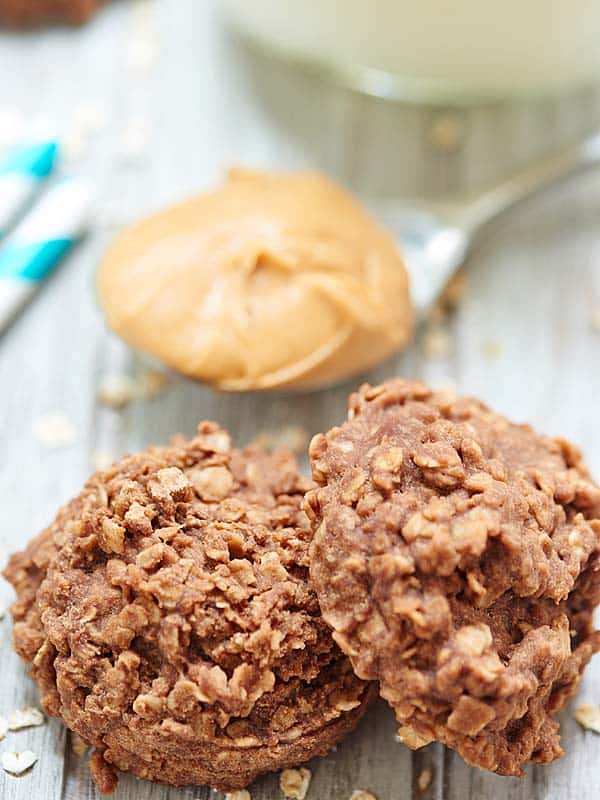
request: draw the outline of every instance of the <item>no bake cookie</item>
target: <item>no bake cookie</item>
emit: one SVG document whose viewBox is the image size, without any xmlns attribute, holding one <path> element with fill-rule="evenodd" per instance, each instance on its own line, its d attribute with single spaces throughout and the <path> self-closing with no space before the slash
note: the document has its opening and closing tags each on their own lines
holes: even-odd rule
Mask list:
<svg viewBox="0 0 600 800">
<path fill-rule="evenodd" d="M 91 477 L 81 494 L 60 511 L 54 523 L 11 560 L 4 574 L 16 589 L 14 644 L 40 688 L 43 707 L 96 748 L 92 760 L 93 777 L 103 793 L 115 789 L 117 769 L 168 784 L 208 784 L 224 791 L 244 787 L 260 773 L 294 765 L 330 750 L 358 721 L 373 691 L 353 674 L 349 661 L 333 642 L 308 581 L 310 527 L 301 506 L 309 482 L 300 476 L 292 456 L 282 451 L 269 455 L 257 450 L 232 450 L 228 435 L 213 424 L 202 423 L 194 439 L 147 450 Z"/>
<path fill-rule="evenodd" d="M 565 441 L 539 435 L 528 426 L 512 424 L 476 400 L 435 393 L 420 383 L 392 380 L 378 387 L 364 386 L 350 398 L 348 421 L 311 442 L 311 461 L 317 488 L 307 495 L 307 509 L 316 531 L 311 550 L 311 576 L 326 620 L 360 678 L 379 680 L 381 694 L 395 710 L 403 742 L 415 748 L 437 739 L 456 749 L 470 764 L 506 775 L 519 775 L 527 761 L 549 762 L 561 754 L 556 714 L 576 688 L 586 663 L 600 646 L 599 633 L 593 630 L 592 613 L 600 598 L 600 491 L 590 478 L 578 451 Z"/>
<path fill-rule="evenodd" d="M 31 27 L 44 24 L 57 23 L 64 23 L 74 25 L 84 24 L 107 0 L 0 0 L 0 25 L 19 27 Z"/>
</svg>

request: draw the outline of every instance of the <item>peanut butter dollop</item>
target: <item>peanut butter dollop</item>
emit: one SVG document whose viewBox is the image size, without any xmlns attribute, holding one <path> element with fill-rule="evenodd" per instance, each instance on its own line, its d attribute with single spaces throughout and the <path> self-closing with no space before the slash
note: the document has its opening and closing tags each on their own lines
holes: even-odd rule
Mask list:
<svg viewBox="0 0 600 800">
<path fill-rule="evenodd" d="M 131 345 L 154 356 L 184 374 L 226 390 L 253 390 L 280 387 L 315 387 L 359 373 L 387 358 L 407 342 L 413 327 L 406 272 L 394 242 L 353 197 L 319 173 L 269 173 L 235 169 L 220 188 L 170 208 L 124 229 L 108 250 L 101 265 L 98 280 L 99 294 L 109 325 Z"/>
</svg>

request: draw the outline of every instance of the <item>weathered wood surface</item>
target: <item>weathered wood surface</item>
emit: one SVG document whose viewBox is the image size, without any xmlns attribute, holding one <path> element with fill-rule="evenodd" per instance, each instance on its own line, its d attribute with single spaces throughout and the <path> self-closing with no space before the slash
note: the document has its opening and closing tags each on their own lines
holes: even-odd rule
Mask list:
<svg viewBox="0 0 600 800">
<path fill-rule="evenodd" d="M 580 97 L 547 124 L 524 122 L 522 111 L 515 111 L 514 139 L 499 129 L 496 160 L 485 136 L 495 128 L 483 111 L 467 124 L 467 146 L 447 155 L 433 152 L 428 134 L 433 112 L 406 109 L 399 118 L 341 91 L 320 87 L 311 78 L 254 62 L 223 35 L 213 2 L 193 0 L 155 0 L 149 24 L 139 4 L 115 3 L 86 30 L 0 35 L 0 129 L 17 109 L 31 119 L 40 115 L 59 122 L 67 135 L 85 119 L 96 117 L 97 129 L 72 167 L 93 179 L 99 191 L 94 230 L 0 343 L 0 563 L 50 520 L 57 506 L 75 493 L 91 469 L 93 452 L 120 453 L 165 440 L 175 431 L 192 432 L 199 418 L 216 418 L 242 443 L 260 432 L 294 422 L 313 434 L 342 418 L 348 386 L 308 395 L 223 396 L 181 380 L 155 399 L 117 411 L 99 406 L 94 397 L 104 375 L 136 370 L 136 358 L 105 331 L 93 294 L 93 274 L 100 253 L 114 226 L 214 182 L 225 165 L 233 162 L 288 167 L 320 165 L 369 195 L 388 192 L 393 184 L 413 193 L 475 184 L 527 156 L 540 141 L 571 135 L 590 123 Z M 600 174 L 584 176 L 507 217 L 483 237 L 467 266 L 468 290 L 451 324 L 454 352 L 432 360 L 419 340 L 403 355 L 369 377 L 374 380 L 398 372 L 480 395 L 509 416 L 569 437 L 583 446 L 593 472 L 600 477 L 600 426 L 597 422 L 600 387 L 600 334 L 589 324 L 593 308 L 600 306 Z M 583 732 L 573 720 L 572 706 L 563 713 L 564 759 L 547 768 L 529 768 L 525 780 L 505 779 L 473 770 L 444 748 L 434 745 L 414 755 L 395 741 L 392 716 L 383 705 L 373 709 L 358 731 L 325 760 L 315 761 L 308 800 L 346 800 L 355 788 L 369 789 L 381 800 L 417 797 L 451 800 L 592 800 L 600 795 L 600 736 Z M 40 758 L 30 773 L 15 779 L 0 771 L 0 797 L 10 800 L 83 800 L 96 797 L 83 759 L 73 754 L 62 726 L 56 722 L 6 737 L 0 750 L 32 748 Z M 36 700 L 35 689 L 9 646 L 10 620 L 0 621 L 2 663 L 0 714 Z M 204 789 L 168 789 L 123 776 L 116 796 L 117 800 L 190 800 L 217 796 Z M 65 413 L 77 432 L 73 445 L 53 450 L 41 445 L 34 433 L 35 421 L 51 410 Z M 155 25 L 160 52 L 157 63 L 135 70 L 130 64 L 140 26 Z M 599 662 L 589 669 L 577 701 L 600 702 Z M 267 777 L 251 788 L 254 800 L 281 797 L 276 777 Z M 433 770 L 432 786 L 420 794 L 416 780 L 425 767 Z M 11 592 L 2 581 L 0 598 L 7 605 Z"/>
</svg>

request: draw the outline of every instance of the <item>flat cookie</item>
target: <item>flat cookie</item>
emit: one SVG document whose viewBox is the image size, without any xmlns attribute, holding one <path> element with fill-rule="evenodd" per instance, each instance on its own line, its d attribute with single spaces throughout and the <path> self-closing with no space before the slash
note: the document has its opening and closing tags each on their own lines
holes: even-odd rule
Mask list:
<svg viewBox="0 0 600 800">
<path fill-rule="evenodd" d="M 64 23 L 74 25 L 84 24 L 107 0 L 0 0 L 0 24 L 15 27 L 32 27 L 45 24 L 58 23 Z"/>
<path fill-rule="evenodd" d="M 562 753 L 555 715 L 575 690 L 587 661 L 600 647 L 600 633 L 593 632 L 592 611 L 600 600 L 600 489 L 592 482 L 577 450 L 563 440 L 540 436 L 528 426 L 514 425 L 473 399 L 452 399 L 411 381 L 392 380 L 378 387 L 364 386 L 350 398 L 348 422 L 314 439 L 311 445 L 312 474 L 319 487 L 307 495 L 307 509 L 315 530 L 311 553 L 311 577 L 326 621 L 361 679 L 379 679 L 381 695 L 394 707 L 403 741 L 414 749 L 437 739 L 456 749 L 468 763 L 506 775 L 520 775 L 526 761 L 549 762 Z"/>
<path fill-rule="evenodd" d="M 260 773 L 294 765 L 330 750 L 359 720 L 373 691 L 354 675 L 349 662 L 333 642 L 307 578 L 310 525 L 300 505 L 310 483 L 299 475 L 294 459 L 283 450 L 270 456 L 258 450 L 231 450 L 229 436 L 212 423 L 202 423 L 194 440 L 178 440 L 169 448 L 151 448 L 93 476 L 78 497 L 60 511 L 54 523 L 9 562 L 5 575 L 18 592 L 13 608 L 15 649 L 32 666 L 31 673 L 40 688 L 43 708 L 96 747 L 91 769 L 102 793 L 116 788 L 115 768 L 171 785 L 208 784 L 225 792 L 244 787 Z"/>
</svg>

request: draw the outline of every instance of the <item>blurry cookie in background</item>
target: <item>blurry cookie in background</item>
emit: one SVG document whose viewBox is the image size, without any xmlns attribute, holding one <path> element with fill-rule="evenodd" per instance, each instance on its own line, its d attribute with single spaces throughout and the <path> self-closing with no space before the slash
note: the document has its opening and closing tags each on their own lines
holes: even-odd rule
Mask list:
<svg viewBox="0 0 600 800">
<path fill-rule="evenodd" d="M 308 493 L 306 507 L 314 527 L 310 573 L 325 620 L 331 625 L 336 642 L 349 656 L 358 676 L 380 681 L 380 692 L 396 712 L 401 740 L 413 749 L 438 739 L 458 751 L 469 764 L 505 775 L 521 775 L 527 762 L 549 763 L 562 754 L 556 716 L 576 689 L 588 660 L 600 649 L 600 632 L 594 629 L 593 613 L 600 600 L 600 489 L 591 479 L 578 450 L 564 440 L 542 436 L 526 425 L 513 424 L 475 399 L 433 392 L 421 383 L 395 379 L 375 387 L 365 385 L 350 398 L 347 422 L 313 439 L 310 450 L 314 478 L 319 488 Z"/>
<path fill-rule="evenodd" d="M 116 769 L 171 785 L 208 785 L 226 791 L 243 788 L 261 773 L 293 766 L 328 751 L 356 726 L 373 694 L 373 688 L 356 677 L 348 660 L 333 641 L 308 580 L 308 552 L 312 533 L 301 503 L 311 482 L 301 476 L 290 453 L 232 449 L 228 435 L 214 424 L 202 422 L 194 439 L 177 439 L 170 447 L 150 448 L 92 476 L 82 491 L 24 551 L 13 556 L 4 573 L 16 590 L 13 643 L 40 688 L 42 707 L 95 747 L 91 769 L 101 793 L 116 788 Z"/>
<path fill-rule="evenodd" d="M 51 24 L 55 23 L 76 25 L 83 24 L 100 8 L 109 0 L 0 0 L 0 25 L 16 27 L 32 27 L 45 24 Z"/>
<path fill-rule="evenodd" d="M 98 282 L 99 295 L 109 326 L 132 346 L 159 359 L 181 373 L 224 390 L 242 391 L 289 387 L 316 387 L 336 382 L 375 366 L 403 347 L 412 335 L 413 320 L 407 274 L 394 240 L 353 196 L 324 176 L 314 172 L 284 173 L 235 169 L 218 189 L 164 210 L 125 229 L 110 246 L 100 266 Z"/>
</svg>

